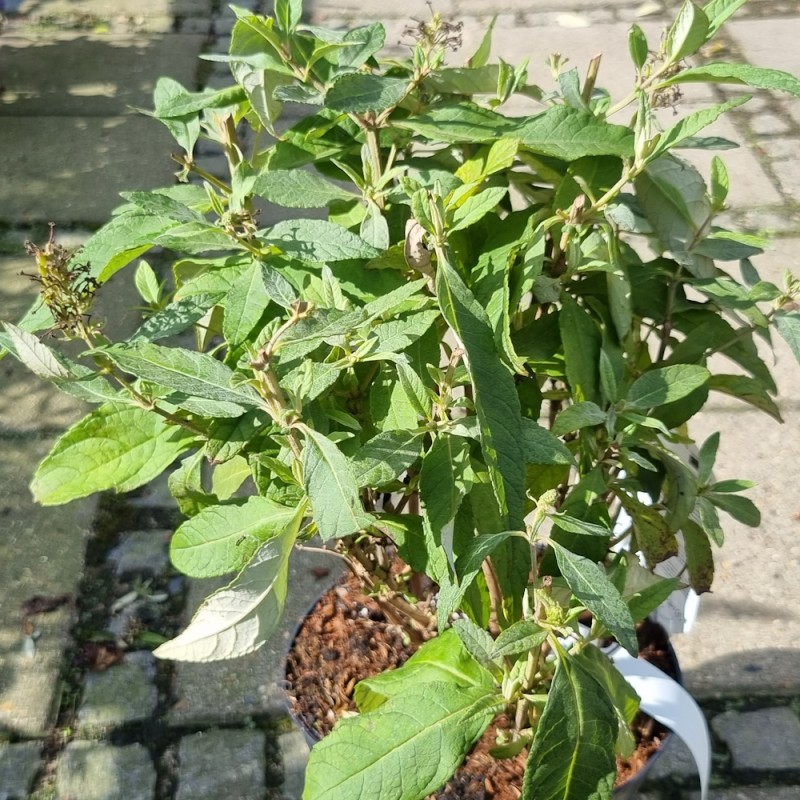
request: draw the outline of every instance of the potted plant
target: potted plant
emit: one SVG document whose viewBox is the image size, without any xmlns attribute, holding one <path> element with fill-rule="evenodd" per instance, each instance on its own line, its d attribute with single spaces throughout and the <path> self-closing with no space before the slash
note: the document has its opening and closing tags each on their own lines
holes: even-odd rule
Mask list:
<svg viewBox="0 0 800 800">
<path fill-rule="evenodd" d="M 183 149 L 177 186 L 122 194 L 126 204 L 74 255 L 54 243 L 32 247 L 42 299 L 15 325 L 7 323 L 0 343 L 39 376 L 96 407 L 61 437 L 36 471 L 31 490 L 41 504 L 63 503 L 101 490 L 135 490 L 181 459 L 168 482 L 187 519 L 171 539 L 172 563 L 191 577 L 238 573 L 228 586 L 208 597 L 186 630 L 155 652 L 165 658 L 201 660 L 235 657 L 262 646 L 278 623 L 286 596 L 288 560 L 315 537 L 340 557 L 410 636 L 432 655 L 361 685 L 362 716 L 344 720 L 312 752 L 305 798 L 420 798 L 444 784 L 496 715 L 510 717 L 501 755 L 528 749 L 522 797 L 607 798 L 613 785 L 615 748 L 627 746 L 626 728 L 639 701 L 595 642 L 610 636 L 635 657 L 636 624 L 684 584 L 702 594 L 712 584 L 714 546 L 722 544 L 721 510 L 747 524 L 759 524 L 744 481 L 711 479 L 718 435 L 702 443 L 694 468 L 675 449 L 691 442 L 686 426 L 714 391 L 732 395 L 780 420 L 772 377 L 755 344 L 776 328 L 800 357 L 799 282 L 788 274 L 782 287 L 761 279 L 748 258 L 762 249 L 761 239 L 717 226 L 729 187 L 724 163 L 714 157 L 709 185 L 678 149 L 729 146 L 702 130 L 749 98 L 741 96 L 659 124 L 657 108 L 677 104 L 684 82 L 734 83 L 800 94 L 800 81 L 785 73 L 732 63 L 685 66 L 743 0 L 712 0 L 702 8 L 687 0 L 660 44 L 649 43 L 636 25 L 630 31 L 631 94 L 613 99 L 596 84 L 599 58 L 584 76 L 551 57 L 552 86 L 530 85 L 525 64 L 489 63 L 491 29 L 463 68 L 444 65 L 460 29 L 437 15 L 412 30 L 408 58 L 380 60 L 385 30 L 377 22 L 344 32 L 303 25 L 300 0 L 276 0 L 273 19 L 238 10 L 228 56 L 235 84 L 193 94 L 166 77 L 156 85 L 154 113 Z M 170 281 L 162 283 L 145 260 L 136 267 L 136 284 L 151 313 L 128 341 L 109 341 L 89 311 L 95 293 L 113 291 L 113 276 L 153 247 L 176 253 Z M 202 171 L 192 155 L 199 136 L 218 144 L 230 166 L 227 180 Z M 86 344 L 81 361 L 65 357 L 37 332 L 51 331 Z M 681 549 L 687 566 L 677 578 L 661 578 L 654 569 Z M 304 104 L 308 114 L 285 130 L 277 128 L 285 103 Z M 297 210 L 298 218 L 262 225 L 264 204 Z M 506 116 L 502 107 L 514 97 L 529 102 L 529 114 Z"/>
</svg>

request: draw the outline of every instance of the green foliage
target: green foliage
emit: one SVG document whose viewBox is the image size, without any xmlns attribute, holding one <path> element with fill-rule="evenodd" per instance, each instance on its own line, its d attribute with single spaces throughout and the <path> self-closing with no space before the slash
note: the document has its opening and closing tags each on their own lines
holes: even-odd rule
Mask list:
<svg viewBox="0 0 800 800">
<path fill-rule="evenodd" d="M 374 22 L 346 32 L 304 25 L 301 0 L 275 0 L 273 19 L 236 8 L 229 54 L 205 57 L 230 65 L 231 86 L 194 93 L 165 77 L 155 87 L 153 115 L 177 141 L 179 186 L 123 193 L 124 205 L 74 254 L 51 242 L 31 249 L 42 297 L 17 324 L 4 323 L 2 349 L 58 389 L 98 406 L 57 441 L 30 486 L 38 501 L 53 505 L 109 489 L 128 492 L 170 469 L 169 487 L 186 517 L 171 541 L 174 567 L 195 578 L 236 573 L 230 584 L 207 599 L 185 631 L 156 650 L 159 657 L 200 661 L 239 656 L 260 647 L 275 629 L 287 598 L 290 555 L 317 536 L 346 561 L 375 599 L 423 645 L 402 668 L 362 681 L 354 692 L 362 716 L 343 720 L 311 754 L 306 800 L 375 797 L 379 800 L 423 798 L 444 783 L 497 713 L 511 721 L 501 753 L 529 751 L 522 797 L 609 800 L 616 752 L 626 754 L 638 700 L 593 641 L 610 636 L 635 655 L 635 625 L 683 585 L 654 572 L 662 561 L 682 553 L 685 579 L 698 593 L 710 589 L 724 520 L 757 527 L 761 513 L 742 493 L 752 484 L 713 477 L 719 435 L 702 443 L 696 470 L 675 454 L 690 441 L 686 425 L 716 393 L 727 394 L 781 422 L 774 380 L 760 349 L 774 329 L 800 361 L 800 283 L 788 273 L 781 286 L 762 280 L 748 259 L 766 247 L 762 239 L 722 225 L 731 179 L 715 154 L 708 176 L 681 158 L 677 148 L 726 149 L 734 143 L 703 135 L 707 125 L 750 100 L 747 95 L 683 113 L 674 87 L 687 82 L 730 83 L 800 95 L 800 80 L 786 73 L 739 63 L 686 66 L 744 0 L 685 1 L 660 40 L 633 26 L 627 42 L 635 83 L 626 97 L 610 98 L 597 77 L 553 64 L 555 79 L 547 91 L 528 82 L 527 64 L 490 63 L 492 23 L 466 65 L 446 63 L 459 32 L 438 15 L 418 26 L 408 56 L 383 59 L 384 27 Z M 110 340 L 90 309 L 96 293 L 113 292 L 119 270 L 138 261 L 133 278 L 147 318 L 127 340 Z M 192 158 L 199 137 L 218 146 L 230 174 L 208 176 Z M 85 346 L 81 358 L 37 334 L 47 329 Z M 173 266 L 165 276 L 140 257 L 156 247 Z M 515 94 L 536 105 L 523 117 L 502 112 Z M 304 104 L 304 119 L 281 120 L 286 102 Z M 681 115 L 662 128 L 656 110 L 669 103 Z"/>
</svg>

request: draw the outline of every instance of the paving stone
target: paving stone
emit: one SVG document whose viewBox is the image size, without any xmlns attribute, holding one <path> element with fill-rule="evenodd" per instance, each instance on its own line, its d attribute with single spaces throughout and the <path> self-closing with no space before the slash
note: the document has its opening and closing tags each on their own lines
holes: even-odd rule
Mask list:
<svg viewBox="0 0 800 800">
<path fill-rule="evenodd" d="M 759 136 L 777 136 L 787 134 L 791 128 L 791 124 L 784 118 L 773 113 L 750 115 L 749 126 L 752 132 Z"/>
<path fill-rule="evenodd" d="M 266 769 L 265 748 L 266 740 L 263 732 L 250 730 L 212 730 L 198 733 L 181 739 L 179 749 L 178 785 L 175 800 L 218 800 L 222 797 L 229 797 L 238 800 L 263 800 L 265 792 L 265 773 Z"/>
<path fill-rule="evenodd" d="M 306 768 L 310 752 L 309 745 L 304 734 L 296 729 L 279 735 L 278 744 L 282 759 L 283 773 L 283 781 L 281 787 L 281 794 L 282 800 L 301 800 L 304 784 Z"/>
<path fill-rule="evenodd" d="M 113 5 L 114 13 L 157 18 L 180 16 L 210 16 L 213 5 L 211 0 L 120 0 Z M 50 19 L 62 16 L 80 15 L 102 19 L 109 16 L 109 4 L 104 0 L 23 0 L 18 10 L 21 15 L 33 15 L 45 17 Z"/>
<path fill-rule="evenodd" d="M 176 701 L 168 713 L 168 725 L 185 726 L 242 721 L 254 715 L 265 714 L 280 716 L 286 715 L 286 700 L 282 690 L 284 657 L 290 638 L 298 623 L 320 594 L 332 584 L 342 569 L 339 560 L 329 555 L 301 551 L 293 553 L 289 577 L 290 591 L 287 598 L 287 606 L 282 622 L 268 643 L 252 654 L 240 658 L 204 663 L 176 662 L 173 690 Z M 184 621 L 186 625 L 202 600 L 213 590 L 225 584 L 227 580 L 194 580 L 189 580 L 189 590 Z M 329 577 L 319 581 L 311 571 L 314 567 L 330 569 Z"/>
<path fill-rule="evenodd" d="M 797 158 L 799 144 L 797 139 L 793 137 L 787 136 L 785 137 L 778 137 L 759 142 L 759 148 L 764 151 L 769 158 L 780 161 Z M 783 168 L 783 164 L 772 165 L 777 174 Z"/>
<path fill-rule="evenodd" d="M 119 576 L 134 574 L 153 576 L 162 575 L 169 565 L 168 546 L 172 531 L 158 529 L 133 531 L 122 534 L 120 543 L 109 552 L 107 558 L 114 566 L 115 573 Z"/>
<path fill-rule="evenodd" d="M 0 799 L 5 800 L 24 800 L 28 797 L 33 781 L 41 766 L 40 744 L 36 742 L 22 742 L 13 744 L 0 744 Z"/>
<path fill-rule="evenodd" d="M 777 179 L 783 191 L 788 195 L 796 199 L 800 198 L 800 163 L 799 165 L 796 156 L 775 166 L 775 171 Z"/>
<path fill-rule="evenodd" d="M 733 772 L 744 773 L 790 770 L 797 770 L 800 765 L 800 720 L 789 707 L 774 707 L 746 713 L 728 711 L 714 717 L 711 724 L 716 734 L 727 744 L 731 751 Z"/>
<path fill-rule="evenodd" d="M 156 781 L 156 772 L 147 749 L 140 744 L 118 747 L 103 743 L 84 741 L 74 741 L 68 744 L 59 760 L 56 773 L 56 791 L 58 800 L 141 800 L 153 800 Z"/>
<path fill-rule="evenodd" d="M 0 95 L 0 117 L 111 116 L 136 113 L 135 108 L 152 108 L 152 93 L 158 76 L 168 75 L 192 89 L 205 36 L 185 35 L 150 36 L 116 34 L 50 33 L 4 37 L 0 53 L 0 72 L 3 76 L 3 91 Z M 28 122 L 35 127 L 36 120 Z"/>
<path fill-rule="evenodd" d="M 80 735 L 93 735 L 98 732 L 151 718 L 156 708 L 158 696 L 154 681 L 156 672 L 155 659 L 149 651 L 127 653 L 123 662 L 100 672 L 90 673 L 85 684 L 82 701 L 77 716 Z"/>
<path fill-rule="evenodd" d="M 649 778 L 656 781 L 667 779 L 683 781 L 697 776 L 699 780 L 697 767 L 691 752 L 681 738 L 674 734 L 670 736 L 652 767 Z"/>
<path fill-rule="evenodd" d="M 75 223 L 98 226 L 108 220 L 111 210 L 122 204 L 119 191 L 145 190 L 174 184 L 174 163 L 169 159 L 175 144 L 165 127 L 153 119 L 131 116 L 103 117 L 37 117 L 34 124 L 27 118 L 10 117 L 3 120 L 0 153 L 0 222 L 15 225 L 40 222 Z"/>
</svg>

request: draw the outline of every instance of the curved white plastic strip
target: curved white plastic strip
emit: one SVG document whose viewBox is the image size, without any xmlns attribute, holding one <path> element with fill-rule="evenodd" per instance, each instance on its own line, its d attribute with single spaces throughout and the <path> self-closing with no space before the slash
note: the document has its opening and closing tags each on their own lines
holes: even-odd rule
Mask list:
<svg viewBox="0 0 800 800">
<path fill-rule="evenodd" d="M 649 662 L 632 656 L 619 646 L 609 655 L 618 670 L 639 695 L 641 700 L 641 709 L 674 732 L 686 743 L 697 765 L 701 786 L 701 800 L 706 800 L 711 772 L 711 746 L 709 730 L 704 715 L 692 697 L 681 685 Z"/>
</svg>

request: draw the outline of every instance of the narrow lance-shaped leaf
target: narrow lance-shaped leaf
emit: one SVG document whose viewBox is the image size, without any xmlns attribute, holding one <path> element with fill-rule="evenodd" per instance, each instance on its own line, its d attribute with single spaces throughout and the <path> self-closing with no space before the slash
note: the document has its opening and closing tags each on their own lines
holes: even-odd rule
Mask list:
<svg viewBox="0 0 800 800">
<path fill-rule="evenodd" d="M 465 285 L 456 271 L 441 254 L 436 275 L 436 291 L 442 313 L 464 347 L 466 364 L 471 378 L 474 392 L 474 401 L 480 428 L 482 449 L 502 515 L 507 518 L 510 527 L 520 527 L 523 515 L 525 467 L 522 443 L 522 429 L 520 404 L 513 377 L 502 363 L 495 346 L 493 333 L 485 312 Z"/>
<path fill-rule="evenodd" d="M 774 324 L 779 333 L 789 345 L 799 364 L 800 362 L 800 312 L 794 311 L 780 311 L 774 315 Z"/>
<path fill-rule="evenodd" d="M 185 631 L 156 649 L 153 654 L 159 658 L 196 662 L 205 662 L 237 657 L 253 652 L 264 644 L 280 622 L 287 592 L 289 558 L 303 519 L 306 504 L 300 504 L 288 525 L 280 534 L 266 542 L 232 583 L 208 597 L 202 604 Z"/>
<path fill-rule="evenodd" d="M 286 507 L 266 498 L 255 496 L 249 497 L 243 505 L 216 505 L 205 508 L 177 528 L 170 542 L 170 557 L 173 565 L 183 573 L 192 577 L 211 577 L 238 570 L 244 567 L 262 543 L 282 531 L 296 513 L 296 509 Z"/>
<path fill-rule="evenodd" d="M 543 714 L 538 723 L 526 766 L 522 795 L 525 800 L 579 800 L 610 797 L 616 773 L 614 750 L 618 727 L 616 713 L 607 692 L 591 675 L 583 665 L 581 656 L 562 656 L 559 660 Z"/>
<path fill-rule="evenodd" d="M 658 88 L 680 83 L 697 82 L 726 83 L 751 86 L 752 87 L 786 92 L 795 96 L 800 96 L 800 79 L 785 71 L 760 67 L 747 64 L 718 62 L 691 68 L 681 71 L 660 83 Z"/>
<path fill-rule="evenodd" d="M 463 474 L 469 463 L 469 445 L 465 439 L 441 433 L 436 439 L 422 462 L 419 483 L 420 497 L 425 507 L 428 518 L 434 531 L 438 534 L 455 516 L 466 492 Z"/>
<path fill-rule="evenodd" d="M 131 491 L 155 478 L 192 444 L 194 436 L 184 429 L 168 424 L 157 413 L 136 407 L 107 404 L 100 407 L 68 430 L 57 442 L 38 467 L 31 485 L 31 490 L 36 500 L 44 505 L 56 505 L 111 488 L 119 492 Z"/>
<path fill-rule="evenodd" d="M 298 426 L 305 436 L 305 442 L 303 472 L 306 491 L 311 502 L 314 520 L 324 541 L 353 534 L 373 523 L 374 519 L 363 510 L 357 485 L 346 458 L 331 440 L 316 431 L 304 425 Z"/>
<path fill-rule="evenodd" d="M 498 706 L 498 697 L 487 687 L 463 687 L 446 682 L 434 681 L 410 686 L 402 696 L 389 700 L 373 712 L 354 718 L 340 720 L 332 732 L 312 749 L 307 771 L 303 800 L 362 800 L 378 787 L 383 795 L 401 800 L 421 800 L 446 782 L 489 724 Z"/>
<path fill-rule="evenodd" d="M 379 487 L 394 480 L 418 458 L 424 436 L 424 432 L 404 431 L 387 431 L 377 435 L 364 444 L 351 458 L 350 465 L 358 487 Z"/>
<path fill-rule="evenodd" d="M 352 200 L 358 196 L 340 187 L 317 174 L 303 170 L 274 170 L 262 174 L 257 178 L 253 187 L 253 193 L 277 205 L 290 208 L 322 208 L 337 200 Z"/>
<path fill-rule="evenodd" d="M 676 365 L 659 368 L 648 371 L 635 381 L 629 390 L 626 400 L 629 406 L 636 408 L 648 408 L 660 406 L 681 399 L 708 382 L 711 373 L 706 368 L 698 365 L 676 364 Z"/>
<path fill-rule="evenodd" d="M 575 554 L 551 539 L 550 544 L 554 549 L 559 569 L 575 595 L 617 639 L 623 647 L 635 657 L 638 653 L 638 645 L 633 621 L 630 612 L 621 595 L 598 565 L 590 560 Z"/>
</svg>

